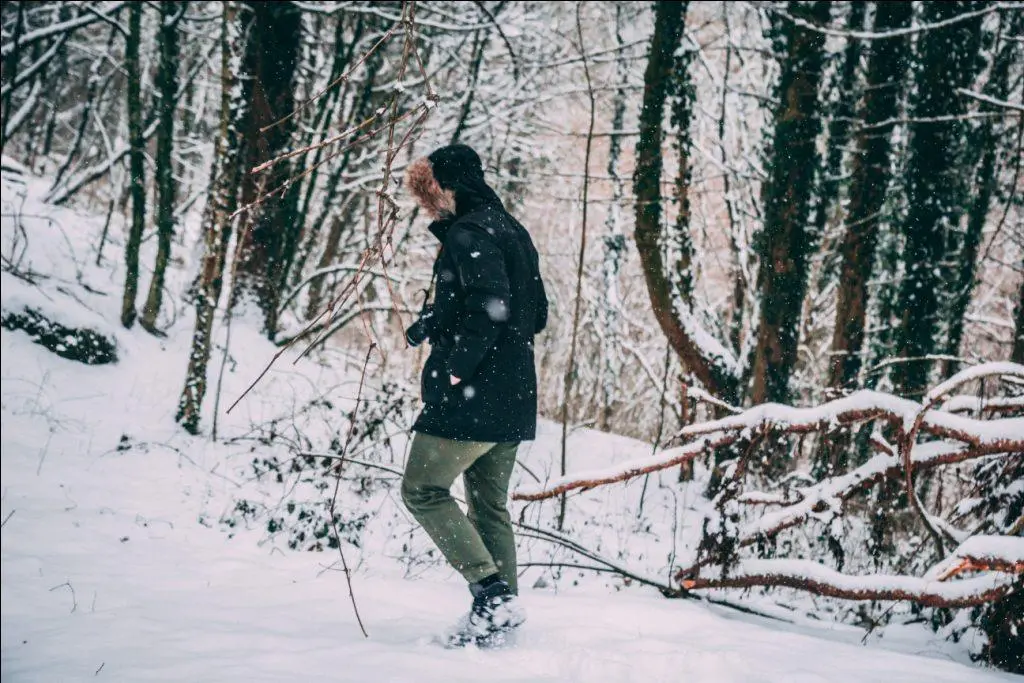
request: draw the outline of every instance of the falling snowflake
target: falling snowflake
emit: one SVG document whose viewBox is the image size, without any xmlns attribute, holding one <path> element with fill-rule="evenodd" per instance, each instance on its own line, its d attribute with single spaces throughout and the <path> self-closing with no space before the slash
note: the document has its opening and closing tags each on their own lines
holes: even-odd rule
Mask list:
<svg viewBox="0 0 1024 683">
<path fill-rule="evenodd" d="M 506 322 L 509 316 L 509 310 L 505 300 L 498 298 L 491 298 L 485 305 L 485 310 L 492 321 L 497 322 Z"/>
</svg>

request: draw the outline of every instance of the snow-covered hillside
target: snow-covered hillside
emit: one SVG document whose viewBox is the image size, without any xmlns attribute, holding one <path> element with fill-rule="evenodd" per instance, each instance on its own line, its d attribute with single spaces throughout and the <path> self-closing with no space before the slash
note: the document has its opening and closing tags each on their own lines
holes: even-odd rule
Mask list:
<svg viewBox="0 0 1024 683">
<path fill-rule="evenodd" d="M 310 450 L 325 449 L 352 408 L 362 349 L 334 349 L 323 358 L 280 364 L 230 416 L 219 415 L 219 441 L 189 436 L 172 420 L 189 349 L 189 321 L 170 326 L 167 339 L 119 328 L 117 272 L 94 266 L 101 220 L 38 203 L 31 178 L 4 178 L 3 249 L 19 255 L 22 278 L 3 273 L 2 304 L 5 312 L 36 308 L 65 324 L 89 327 L 117 341 L 117 364 L 89 366 L 58 357 L 19 331 L 2 332 L 2 677 L 4 681 L 467 681 L 696 682 L 994 681 L 1014 678 L 966 664 L 969 643 L 952 644 L 926 635 L 922 628 L 889 629 L 862 645 L 863 631 L 788 615 L 783 622 L 701 602 L 665 599 L 652 589 L 608 575 L 564 569 L 554 581 L 550 569 L 528 565 L 565 558 L 540 541 L 523 538 L 524 602 L 531 617 L 512 650 L 446 652 L 430 638 L 460 616 L 469 598 L 458 577 L 437 562 L 425 537 L 414 526 L 394 494 L 407 443 L 403 433 L 392 433 L 389 445 L 350 454 L 368 465 L 350 464 L 339 505 L 355 541 L 345 548 L 368 638 L 358 630 L 335 552 L 291 552 L 284 534 L 268 534 L 268 519 L 315 488 L 253 477 L 253 458 L 292 457 L 291 442 Z M 680 486 L 669 473 L 653 477 L 645 494 L 642 481 L 571 500 L 566 529 L 606 557 L 656 569 L 693 540 L 700 517 L 685 511 L 701 503 L 698 485 Z M 236 322 L 220 408 L 240 394 L 275 351 L 244 319 Z M 570 438 L 570 469 L 610 465 L 651 452 L 647 444 L 580 428 Z M 546 480 L 555 468 L 559 431 L 544 423 L 539 441 L 523 448 L 517 480 Z M 513 514 L 538 525 L 553 507 L 533 504 Z M 635 514 L 642 494 L 648 510 L 672 509 L 676 522 Z M 260 509 L 250 516 L 238 515 L 238 501 L 245 499 Z M 282 425 L 278 439 L 265 439 L 269 424 Z M 372 376 L 369 391 L 382 391 Z"/>
</svg>

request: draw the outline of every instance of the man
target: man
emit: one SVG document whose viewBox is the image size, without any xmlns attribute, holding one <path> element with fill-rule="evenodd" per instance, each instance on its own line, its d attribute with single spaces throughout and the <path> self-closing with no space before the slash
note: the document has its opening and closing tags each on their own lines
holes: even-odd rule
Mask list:
<svg viewBox="0 0 1024 683">
<path fill-rule="evenodd" d="M 467 580 L 473 601 L 469 616 L 445 641 L 450 646 L 498 644 L 526 619 L 518 604 L 515 541 L 507 506 L 508 488 L 519 442 L 535 438 L 537 402 L 533 339 L 546 325 L 548 305 L 539 271 L 537 252 L 527 231 L 508 213 L 494 191 L 486 184 L 480 157 L 468 146 L 451 144 L 412 164 L 407 172 L 407 185 L 434 221 L 429 228 L 442 245 L 434 266 L 435 296 L 406 334 L 413 347 L 429 339 L 432 348 L 422 373 L 421 388 L 424 407 L 413 428 L 415 432 L 402 485 L 403 502 L 451 564 Z M 449 492 L 457 476 L 463 475 L 469 515 L 463 514 Z"/>
</svg>

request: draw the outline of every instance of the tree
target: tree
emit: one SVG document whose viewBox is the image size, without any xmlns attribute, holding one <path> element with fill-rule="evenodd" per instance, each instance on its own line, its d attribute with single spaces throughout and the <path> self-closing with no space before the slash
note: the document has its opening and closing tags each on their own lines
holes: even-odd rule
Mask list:
<svg viewBox="0 0 1024 683">
<path fill-rule="evenodd" d="M 621 355 L 619 320 L 620 310 L 619 282 L 621 263 L 625 249 L 625 237 L 622 231 L 620 208 L 624 191 L 624 182 L 619 173 L 619 166 L 622 147 L 622 136 L 612 135 L 609 140 L 607 172 L 612 181 L 612 201 L 606 216 L 605 233 L 602 241 L 603 255 L 601 268 L 603 301 L 600 311 L 602 346 L 599 386 L 600 396 L 597 428 L 607 431 L 612 414 L 615 398 L 615 389 L 621 366 Z M 624 42 L 622 35 L 624 7 L 622 3 L 615 3 L 615 23 L 612 31 L 619 51 L 616 56 L 615 87 L 611 127 L 613 132 L 622 130 L 625 120 L 627 101 L 628 65 L 621 47 Z"/>
<path fill-rule="evenodd" d="M 838 67 L 833 77 L 834 100 L 824 103 L 823 118 L 827 119 L 827 145 L 820 184 L 819 201 L 815 216 L 815 234 L 824 238 L 830 221 L 834 219 L 845 188 L 843 164 L 850 141 L 851 131 L 854 122 L 856 105 L 861 95 L 858 78 L 864 45 L 862 40 L 854 36 L 849 36 Z M 854 2 L 849 4 L 849 12 L 846 22 L 849 31 L 859 31 L 863 29 L 867 7 L 867 2 Z M 828 249 L 821 278 L 823 283 L 831 281 L 836 275 L 836 258 L 839 254 L 827 244 Z"/>
<path fill-rule="evenodd" d="M 247 104 L 247 117 L 242 128 L 244 143 L 241 200 L 243 206 L 252 206 L 245 213 L 240 233 L 239 260 L 236 266 L 237 280 L 233 297 L 253 296 L 264 316 L 264 331 L 270 339 L 275 336 L 281 295 L 302 228 L 296 220 L 299 184 L 290 182 L 292 165 L 286 162 L 276 164 L 262 174 L 253 174 L 250 170 L 288 150 L 295 126 L 294 116 L 282 121 L 295 107 L 293 82 L 298 62 L 302 34 L 300 9 L 293 2 L 246 2 L 245 6 L 252 18 L 245 52 L 243 89 Z M 286 191 L 278 191 L 287 184 Z"/>
<path fill-rule="evenodd" d="M 947 356 L 958 355 L 963 335 L 965 318 L 977 280 L 978 254 L 992 199 L 996 189 L 1002 164 L 1015 153 L 1020 154 L 1019 141 L 1013 127 L 1003 125 L 1003 121 L 993 116 L 982 120 L 978 128 L 971 136 L 970 151 L 981 151 L 981 159 L 975 171 L 972 187 L 973 195 L 967 210 L 966 228 L 958 259 L 958 270 L 946 315 L 948 338 L 945 352 Z M 1010 68 L 1020 48 L 1014 40 L 1010 39 L 992 47 L 995 53 L 990 73 L 983 94 L 1000 101 L 1007 100 L 1010 89 Z M 1003 36 L 1020 36 L 1024 31 L 1024 13 L 1006 14 L 1003 19 L 1007 24 L 1001 32 Z M 945 361 L 943 374 L 947 376 L 953 372 L 953 363 Z M 983 106 L 982 111 L 991 114 L 999 114 L 990 106 Z M 1005 146 L 1010 148 L 1001 154 Z"/>
<path fill-rule="evenodd" d="M 878 237 L 892 169 L 892 137 L 908 65 L 909 43 L 905 36 L 878 40 L 871 43 L 867 69 L 862 123 L 855 135 L 855 152 L 852 159 L 852 172 L 841 252 L 842 261 L 836 307 L 835 328 L 831 349 L 830 386 L 837 389 L 855 386 L 862 362 L 868 299 L 868 281 L 874 267 Z M 913 5 L 905 2 L 877 2 L 875 30 L 880 33 L 909 26 Z"/>
<path fill-rule="evenodd" d="M 1024 364 L 1024 279 L 1022 279 L 1018 294 L 1015 319 L 1015 325 L 1011 358 L 1014 362 Z M 1024 271 L 1024 259 L 1021 260 L 1022 271 Z"/>
<path fill-rule="evenodd" d="M 752 366 L 751 399 L 755 404 L 770 401 L 785 402 L 789 400 L 789 379 L 795 365 L 802 304 L 807 285 L 808 259 L 817 238 L 808 227 L 815 192 L 816 140 L 821 130 L 819 94 L 824 56 L 824 34 L 787 19 L 781 30 L 781 41 L 784 52 L 774 116 L 774 129 L 767 180 L 763 190 L 764 226 L 757 240 L 761 262 L 756 283 L 761 301 Z M 829 20 L 829 2 L 790 2 L 788 12 L 794 18 L 822 26 Z"/>
<path fill-rule="evenodd" d="M 134 324 L 137 314 L 135 307 L 138 286 L 139 252 L 145 220 L 145 171 L 144 167 L 145 141 L 143 136 L 141 90 L 141 71 L 139 57 L 141 38 L 141 20 L 143 3 L 132 3 L 129 9 L 129 26 L 126 44 L 125 61 L 127 84 L 127 106 L 130 147 L 129 157 L 130 190 L 132 205 L 131 222 L 125 248 L 125 262 L 126 272 L 121 317 L 122 324 L 129 328 Z"/>
<path fill-rule="evenodd" d="M 225 264 L 232 227 L 231 217 L 236 209 L 240 176 L 241 139 L 240 124 L 244 121 L 246 100 L 241 96 L 239 77 L 244 38 L 240 23 L 238 2 L 224 2 L 222 13 L 221 40 L 221 88 L 219 125 L 207 204 L 203 216 L 204 249 L 199 273 L 193 287 L 193 295 L 196 312 L 195 325 L 184 387 L 180 398 L 176 418 L 189 432 L 198 434 L 201 408 L 207 387 L 207 367 L 211 351 L 213 323 L 223 286 Z"/>
<path fill-rule="evenodd" d="M 668 95 L 676 89 L 686 88 L 676 81 L 689 79 L 688 72 L 677 72 L 676 54 L 681 44 L 687 6 L 685 2 L 657 2 L 655 9 L 655 25 L 648 62 L 644 77 L 644 95 L 639 124 L 640 133 L 636 148 L 636 165 L 633 178 L 636 203 L 635 239 L 655 317 L 673 349 L 686 367 L 710 390 L 728 398 L 735 396 L 734 362 L 727 350 L 699 326 L 693 313 L 691 301 L 677 295 L 673 278 L 662 252 L 664 243 L 661 213 L 662 146 L 664 109 Z M 689 122 L 676 121 L 679 131 L 688 128 Z M 682 202 L 688 189 L 684 187 L 677 198 Z M 682 157 L 680 164 L 688 164 L 689 160 Z"/>
<path fill-rule="evenodd" d="M 161 0 L 161 21 L 158 35 L 160 58 L 157 76 L 157 86 L 159 97 L 159 120 L 157 134 L 155 166 L 156 182 L 156 219 L 158 250 L 150 287 L 140 324 L 150 332 L 157 332 L 156 322 L 161 306 L 166 268 L 170 257 L 171 245 L 175 227 L 174 207 L 175 195 L 174 167 L 172 157 L 174 138 L 177 93 L 178 47 L 178 28 L 177 24 L 184 12 L 184 6 L 175 0 Z"/>
<path fill-rule="evenodd" d="M 950 94 L 971 85 L 976 73 L 981 37 L 981 18 L 976 17 L 923 32 L 921 36 L 915 73 L 916 90 L 912 100 L 908 167 L 906 173 L 907 212 L 901 226 L 905 242 L 902 256 L 905 272 L 899 291 L 900 320 L 896 332 L 896 353 L 905 361 L 895 366 L 894 385 L 907 397 L 919 396 L 927 386 L 932 365 L 930 358 L 936 349 L 945 350 L 944 331 L 940 324 L 942 296 L 956 279 L 951 259 L 959 253 L 959 224 L 968 200 L 968 175 L 961 166 L 967 129 L 963 116 L 966 112 L 966 98 Z M 976 9 L 980 3 L 958 1 L 925 3 L 923 21 L 927 24 L 945 21 Z"/>
</svg>

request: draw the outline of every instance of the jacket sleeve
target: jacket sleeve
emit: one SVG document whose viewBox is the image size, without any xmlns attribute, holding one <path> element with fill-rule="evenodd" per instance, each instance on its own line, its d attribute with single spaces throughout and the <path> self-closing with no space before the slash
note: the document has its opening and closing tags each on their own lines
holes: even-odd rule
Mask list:
<svg viewBox="0 0 1024 683">
<path fill-rule="evenodd" d="M 508 320 L 510 309 L 510 288 L 503 253 L 493 241 L 481 234 L 467 229 L 459 229 L 449 233 L 445 246 L 456 266 L 464 298 L 463 302 L 464 316 L 455 335 L 455 344 L 448 358 L 447 367 L 449 374 L 465 381 L 474 375 L 480 363 L 494 345 Z"/>
<path fill-rule="evenodd" d="M 549 306 L 542 278 L 538 266 L 535 271 L 537 295 L 536 304 L 536 316 L 534 333 L 538 334 L 544 330 L 547 324 L 549 311 Z"/>
</svg>

